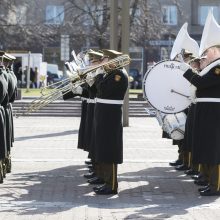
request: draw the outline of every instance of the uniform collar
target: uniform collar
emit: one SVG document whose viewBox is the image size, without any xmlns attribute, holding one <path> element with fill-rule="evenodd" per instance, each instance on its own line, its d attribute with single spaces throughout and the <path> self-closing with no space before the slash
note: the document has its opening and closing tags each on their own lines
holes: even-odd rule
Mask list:
<svg viewBox="0 0 220 220">
<path fill-rule="evenodd" d="M 218 65 L 220 65 L 220 58 L 216 60 L 211 63 L 200 72 L 199 75 L 202 76 L 209 72 L 211 69 Z"/>
</svg>

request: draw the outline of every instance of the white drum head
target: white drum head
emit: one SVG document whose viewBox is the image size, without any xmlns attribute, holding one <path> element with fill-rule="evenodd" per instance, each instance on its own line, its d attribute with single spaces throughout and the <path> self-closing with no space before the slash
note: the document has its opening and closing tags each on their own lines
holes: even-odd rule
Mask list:
<svg viewBox="0 0 220 220">
<path fill-rule="evenodd" d="M 156 109 L 164 113 L 174 113 L 181 112 L 189 106 L 191 102 L 189 99 L 190 95 L 190 84 L 183 76 L 184 72 L 180 68 L 180 62 L 174 61 L 163 61 L 158 63 L 151 69 L 147 72 L 144 78 L 143 83 L 143 89 L 145 97 L 149 103 Z"/>
</svg>

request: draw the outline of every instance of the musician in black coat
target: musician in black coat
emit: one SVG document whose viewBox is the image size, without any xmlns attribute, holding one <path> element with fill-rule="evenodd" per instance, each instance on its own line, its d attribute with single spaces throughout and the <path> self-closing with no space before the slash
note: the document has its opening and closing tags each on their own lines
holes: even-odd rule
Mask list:
<svg viewBox="0 0 220 220">
<path fill-rule="evenodd" d="M 92 144 L 93 125 L 94 111 L 96 94 L 97 90 L 95 85 L 93 84 L 91 85 L 87 84 L 88 96 L 87 105 L 87 109 L 85 123 L 85 150 L 89 152 L 89 156 L 88 157 L 92 159 L 92 157 L 93 157 L 91 152 Z M 98 65 L 102 62 L 103 54 L 99 52 L 91 50 L 89 50 L 87 54 L 88 54 L 90 61 L 90 66 L 92 69 L 93 65 L 94 67 Z M 90 73 L 92 75 L 95 70 Z"/>
<path fill-rule="evenodd" d="M 73 82 L 73 86 L 72 90 L 64 91 L 63 94 L 63 99 L 66 100 L 73 98 L 77 96 L 80 96 L 82 101 L 81 106 L 81 118 L 79 128 L 78 137 L 78 141 L 77 148 L 80 149 L 85 150 L 85 133 L 86 119 L 87 105 L 87 101 L 89 97 L 88 88 L 88 87 L 87 83 L 84 83 L 76 87 L 74 87 L 74 83 L 77 83 L 78 80 L 81 80 L 76 72 L 76 78 L 79 78 L 74 81 Z M 67 62 L 66 64 L 67 70 L 71 72 L 73 71 L 68 64 Z M 71 74 L 73 74 L 72 72 Z"/>
<path fill-rule="evenodd" d="M 202 70 L 199 75 L 195 73 L 189 69 L 184 73 L 184 77 L 190 82 L 197 88 L 196 93 L 196 102 L 194 118 L 193 145 L 196 154 L 193 154 L 193 162 L 207 165 L 209 170 L 209 186 L 199 193 L 204 196 L 216 195 L 220 195 L 220 178 L 219 174 L 220 170 L 220 146 L 219 148 L 220 142 L 220 113 L 219 115 L 220 109 L 220 49 L 217 45 L 209 48 L 204 52 L 202 56 L 204 57 L 200 62 L 200 67 Z"/>
<path fill-rule="evenodd" d="M 97 172 L 98 166 L 99 165 L 95 163 L 94 158 L 94 140 L 93 136 L 94 132 L 94 112 L 95 102 L 96 92 L 96 88 L 94 84 L 87 83 L 86 82 L 88 95 L 87 102 L 85 117 L 84 126 L 85 124 L 83 136 L 84 135 L 83 141 L 84 145 L 84 150 L 88 152 L 88 158 L 90 159 L 89 164 L 88 163 L 88 161 L 85 161 L 85 163 L 89 165 L 90 170 L 90 172 L 85 174 L 84 173 L 84 177 L 89 179 L 95 177 Z M 87 53 L 88 54 L 90 63 L 88 68 L 98 65 L 102 62 L 103 54 L 99 52 L 90 49 Z M 95 70 L 91 72 L 86 75 L 90 74 L 92 75 Z"/>
<path fill-rule="evenodd" d="M 95 105 L 94 121 L 95 135 L 94 133 L 95 147 L 95 161 L 101 165 L 105 184 L 102 186 L 94 189 L 97 194 L 116 194 L 118 186 L 117 175 L 117 164 L 121 164 L 123 161 L 123 138 L 122 115 L 122 106 L 124 97 L 128 87 L 128 76 L 126 71 L 122 68 L 116 69 L 114 65 L 112 65 L 112 70 L 108 69 L 106 73 L 98 75 L 96 79 L 95 83 L 97 90 L 96 107 Z M 104 54 L 108 60 L 115 58 L 121 55 L 121 53 L 116 51 L 110 50 L 103 50 Z"/>
<path fill-rule="evenodd" d="M 168 165 L 175 166 L 175 169 L 179 171 L 187 171 L 189 168 L 189 154 L 186 148 L 184 141 L 184 139 L 180 139 L 182 140 L 173 140 L 173 145 L 177 145 L 178 147 L 178 159 L 176 161 L 168 163 L 170 164 Z M 192 59 L 192 53 L 190 51 L 184 50 L 184 51 L 182 55 L 184 56 L 182 57 L 184 62 L 187 63 Z M 186 109 L 183 111 L 187 116 L 188 112 L 188 109 Z M 179 56 L 178 54 L 175 58 L 175 60 L 179 61 Z"/>
<path fill-rule="evenodd" d="M 86 83 L 85 83 L 75 89 L 72 90 L 64 93 L 63 95 L 63 99 L 65 100 L 78 96 L 80 96 L 82 101 L 81 110 L 81 119 L 79 128 L 78 139 L 78 145 L 77 147 L 86 151 L 89 151 L 90 147 L 92 129 L 93 115 L 94 102 L 92 104 L 92 99 L 94 100 L 94 97 L 96 90 L 95 86 L 91 87 Z M 95 51 L 89 50 L 87 53 L 88 57 L 89 55 L 90 62 L 89 66 L 100 63 L 99 62 L 99 60 L 102 56 L 103 55 L 99 53 L 99 54 L 95 53 Z"/>
<path fill-rule="evenodd" d="M 7 156 L 4 161 L 5 166 L 6 170 L 6 173 L 10 173 L 11 171 L 11 147 L 13 146 L 14 138 L 14 132 L 13 115 L 12 104 L 10 103 L 13 103 L 16 97 L 17 91 L 17 80 L 14 73 L 13 74 L 12 67 L 13 62 L 15 59 L 15 57 L 9 54 L 5 53 L 4 65 L 5 67 L 5 78 L 7 79 L 8 85 L 8 103 L 5 103 L 4 107 L 5 111 L 6 121 L 6 128 Z"/>
<path fill-rule="evenodd" d="M 89 96 L 88 91 L 88 86 L 87 84 L 83 84 L 73 91 L 69 91 L 63 92 L 63 99 L 66 100 L 73 98 L 77 96 L 80 96 L 82 101 L 81 106 L 81 117 L 78 136 L 78 141 L 77 148 L 80 149 L 84 150 L 85 148 L 85 143 L 84 145 L 85 139 L 84 140 L 85 136 L 84 137 L 85 130 L 85 124 L 86 118 L 87 104 L 87 100 Z"/>
<path fill-rule="evenodd" d="M 195 105 L 195 103 L 191 103 L 191 104 L 188 108 L 188 110 L 185 127 L 184 140 L 184 151 L 188 153 L 188 165 L 190 168 L 190 169 L 185 171 L 185 174 L 190 175 L 198 175 L 199 171 L 199 164 L 196 164 L 192 162 L 192 157 L 193 153 L 197 153 L 193 151 L 193 134 L 194 128 L 193 130 L 194 123 Z M 189 63 L 192 69 L 192 71 L 198 72 L 199 74 L 200 68 L 199 59 L 197 58 L 193 58 Z"/>
<path fill-rule="evenodd" d="M 90 179 L 90 178 L 94 178 L 97 174 L 98 170 L 98 165 L 96 162 L 95 164 L 94 155 L 94 114 L 95 102 L 96 94 L 97 90 L 95 85 L 94 82 L 92 84 L 88 83 L 88 90 L 89 98 L 87 102 L 87 108 L 85 124 L 85 146 L 87 151 L 89 152 L 88 157 L 89 158 L 91 163 L 89 164 L 90 170 L 91 172 L 84 175 L 84 177 Z M 99 51 L 89 50 L 88 53 L 90 59 L 90 63 L 91 69 L 94 65 L 94 67 L 98 65 L 102 62 L 103 58 L 103 54 Z M 88 73 L 87 76 L 89 75 L 92 77 L 91 80 L 94 81 L 93 78 L 96 77 L 92 74 L 94 74 L 99 70 L 95 69 L 94 70 L 94 71 Z"/>
<path fill-rule="evenodd" d="M 0 183 L 4 182 L 3 181 L 3 177 L 5 176 L 5 165 L 4 161 L 7 157 L 8 151 L 7 153 L 7 148 L 6 129 L 6 116 L 4 106 L 7 105 L 9 99 L 8 98 L 8 82 L 6 81 L 5 74 L 5 68 L 2 62 L 0 62 Z M 4 58 L 5 58 L 4 52 L 2 51 L 0 51 L 0 57 L 2 61 L 3 59 Z"/>
</svg>

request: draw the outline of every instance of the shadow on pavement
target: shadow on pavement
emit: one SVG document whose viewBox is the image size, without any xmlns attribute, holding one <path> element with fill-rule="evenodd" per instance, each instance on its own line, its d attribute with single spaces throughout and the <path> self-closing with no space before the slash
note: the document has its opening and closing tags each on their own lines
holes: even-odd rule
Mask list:
<svg viewBox="0 0 220 220">
<path fill-rule="evenodd" d="M 136 209 L 136 211 L 129 215 L 127 215 L 125 219 L 145 219 L 143 216 L 148 216 L 151 217 L 146 219 L 156 219 L 154 220 L 170 218 L 175 215 L 183 215 L 187 213 L 189 208 L 194 208 L 200 206 L 200 209 L 202 206 L 206 207 L 216 200 L 219 197 L 201 197 L 197 189 L 202 187 L 194 184 L 192 179 L 188 176 L 187 176 L 182 172 L 175 171 L 172 167 L 153 167 L 147 169 L 141 170 L 137 172 L 133 172 L 121 174 L 120 181 L 131 182 L 135 183 L 132 185 L 139 185 L 126 190 L 122 191 L 120 195 L 126 194 L 130 194 L 131 204 L 135 203 L 133 201 L 140 200 L 143 206 Z M 134 199 L 138 197 L 138 199 Z"/>
<path fill-rule="evenodd" d="M 56 137 L 69 135 L 73 134 L 77 134 L 78 132 L 78 130 L 70 130 L 66 131 L 54 133 L 51 133 L 39 135 L 27 136 L 15 138 L 15 141 L 21 141 L 33 139 L 38 139 L 45 138 Z"/>
<path fill-rule="evenodd" d="M 153 167 L 135 172 L 124 173 L 120 173 L 119 178 L 119 194 L 112 196 L 100 196 L 95 195 L 92 189 L 94 185 L 88 185 L 85 178 L 82 175 L 87 172 L 85 165 L 77 165 L 75 166 L 69 166 L 47 171 L 27 173 L 19 173 L 11 174 L 10 180 L 1 185 L 1 189 L 4 189 L 7 193 L 0 195 L 7 205 L 3 211 L 8 211 L 16 213 L 18 215 L 33 215 L 45 213 L 56 213 L 65 211 L 77 207 L 85 206 L 103 209 L 101 208 L 110 209 L 118 215 L 124 209 L 131 209 L 125 219 L 143 219 L 143 216 L 151 215 L 151 219 L 163 219 L 168 218 L 174 215 L 182 215 L 188 212 L 187 209 L 213 202 L 217 197 L 200 198 L 197 188 L 190 179 L 189 177 L 183 176 L 181 172 L 175 172 L 172 167 Z"/>
</svg>

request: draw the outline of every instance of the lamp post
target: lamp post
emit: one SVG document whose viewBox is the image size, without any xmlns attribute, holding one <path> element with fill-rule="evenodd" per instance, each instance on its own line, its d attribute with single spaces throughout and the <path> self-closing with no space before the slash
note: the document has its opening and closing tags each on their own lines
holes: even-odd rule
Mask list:
<svg viewBox="0 0 220 220">
<path fill-rule="evenodd" d="M 110 11 L 110 49 L 117 50 L 118 50 L 118 0 L 111 0 Z"/>
<path fill-rule="evenodd" d="M 27 86 L 26 91 L 27 92 L 29 92 L 30 84 L 30 65 L 31 53 L 29 50 L 28 55 L 28 61 L 27 74 L 26 79 L 27 83 L 26 88 Z"/>
<path fill-rule="evenodd" d="M 110 9 L 110 49 L 118 50 L 118 0 L 111 0 Z M 130 1 L 128 0 L 122 0 L 122 6 L 123 4 L 122 11 L 122 41 L 121 43 L 122 47 L 121 49 L 123 53 L 129 54 L 129 11 Z M 124 100 L 123 111 L 123 126 L 125 127 L 129 126 L 129 89 L 128 89 L 125 96 Z M 128 65 L 126 68 L 127 72 L 129 70 Z"/>
<path fill-rule="evenodd" d="M 122 52 L 126 54 L 129 54 L 129 40 L 130 30 L 129 32 L 130 26 L 129 13 L 130 5 L 130 1 L 128 0 L 122 0 L 122 6 L 123 4 L 122 11 L 122 48 Z M 124 127 L 128 127 L 129 125 L 129 86 L 128 88 L 124 99 L 123 112 L 123 125 Z M 129 66 L 124 67 L 126 68 L 127 72 L 129 72 Z"/>
</svg>

